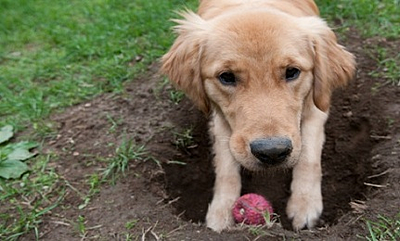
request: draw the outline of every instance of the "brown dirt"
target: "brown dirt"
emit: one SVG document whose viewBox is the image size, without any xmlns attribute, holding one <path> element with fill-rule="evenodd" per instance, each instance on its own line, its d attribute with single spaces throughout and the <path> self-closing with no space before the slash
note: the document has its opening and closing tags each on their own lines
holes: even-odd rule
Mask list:
<svg viewBox="0 0 400 241">
<path fill-rule="evenodd" d="M 345 39 L 346 45 L 358 57 L 358 77 L 348 88 L 335 92 L 329 121 L 326 126 L 327 138 L 323 154 L 323 182 L 324 210 L 320 227 L 312 231 L 302 231 L 298 233 L 291 231 L 284 210 L 289 194 L 290 172 L 259 176 L 243 171 L 243 192 L 259 192 L 271 200 L 276 212 L 280 215 L 280 221 L 271 228 L 257 231 L 242 227 L 220 234 L 208 230 L 203 224 L 208 204 L 211 200 L 214 174 L 210 157 L 206 119 L 185 99 L 177 105 L 169 100 L 170 85 L 162 85 L 162 78 L 157 72 L 157 65 L 151 67 L 146 75 L 128 84 L 124 93 L 118 95 L 104 94 L 88 102 L 70 108 L 62 113 L 54 114 L 51 120 L 58 124 L 58 136 L 45 143 L 45 151 L 58 153 L 58 160 L 50 163 L 65 181 L 66 191 L 62 204 L 44 217 L 40 230 L 41 240 L 82 240 L 77 227 L 78 216 L 85 218 L 86 233 L 84 237 L 99 240 L 124 240 L 129 236 L 134 240 L 163 238 L 169 240 L 253 240 L 259 236 L 261 240 L 301 239 L 314 240 L 353 240 L 358 236 L 368 235 L 364 219 L 376 220 L 377 213 L 393 218 L 400 210 L 400 171 L 399 167 L 400 139 L 400 88 L 386 83 L 385 79 L 373 78 L 368 74 L 377 67 L 372 57 L 374 46 L 380 45 L 396 51 L 399 42 L 391 42 L 384 39 L 362 39 L 355 35 Z M 100 173 L 106 166 L 105 158 L 113 156 L 117 147 L 125 137 L 133 138 L 137 144 L 145 144 L 148 151 L 160 164 L 153 160 L 142 161 L 131 160 L 127 174 L 118 178 L 115 184 L 102 184 L 100 192 L 94 195 L 84 209 L 78 209 L 90 187 L 87 181 L 92 173 Z M 173 144 L 177 134 L 189 128 L 193 128 L 194 143 L 184 149 Z M 129 230 L 125 224 L 132 221 L 138 222 Z M 34 234 L 29 234 L 21 240 L 30 240 Z M 170 161 L 181 161 L 187 165 L 176 164 Z M 116 126 L 112 125 L 110 118 L 116 122 Z"/>
</svg>

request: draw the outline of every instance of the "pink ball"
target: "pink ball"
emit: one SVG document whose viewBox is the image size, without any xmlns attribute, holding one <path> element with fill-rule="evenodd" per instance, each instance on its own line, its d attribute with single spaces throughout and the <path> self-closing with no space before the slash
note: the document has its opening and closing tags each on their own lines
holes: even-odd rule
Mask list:
<svg viewBox="0 0 400 241">
<path fill-rule="evenodd" d="M 250 225 L 261 225 L 265 224 L 265 218 L 268 211 L 270 218 L 272 218 L 273 210 L 272 205 L 262 196 L 254 193 L 250 193 L 242 196 L 236 201 L 233 207 L 232 211 L 234 218 L 237 223 L 244 223 Z"/>
</svg>

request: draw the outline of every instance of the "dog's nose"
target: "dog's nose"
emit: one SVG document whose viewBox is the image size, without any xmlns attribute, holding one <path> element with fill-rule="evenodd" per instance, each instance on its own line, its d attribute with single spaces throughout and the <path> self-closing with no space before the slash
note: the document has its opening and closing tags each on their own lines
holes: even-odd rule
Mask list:
<svg viewBox="0 0 400 241">
<path fill-rule="evenodd" d="M 279 164 L 285 160 L 292 150 L 292 143 L 290 139 L 283 137 L 269 137 L 271 138 L 258 139 L 251 142 L 250 145 L 251 152 L 257 159 L 266 164 L 273 165 Z"/>
</svg>

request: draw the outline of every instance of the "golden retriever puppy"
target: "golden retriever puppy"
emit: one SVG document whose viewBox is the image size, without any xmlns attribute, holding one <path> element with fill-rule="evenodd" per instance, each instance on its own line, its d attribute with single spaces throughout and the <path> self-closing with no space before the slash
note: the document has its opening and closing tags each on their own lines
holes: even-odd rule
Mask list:
<svg viewBox="0 0 400 241">
<path fill-rule="evenodd" d="M 324 141 L 324 125 L 328 117 L 331 95 L 335 88 L 343 86 L 353 77 L 355 70 L 355 57 L 338 44 L 334 34 L 324 21 L 319 18 L 318 8 L 312 0 L 202 0 L 197 14 L 189 11 L 183 14 L 184 20 L 176 20 L 178 37 L 169 51 L 162 59 L 162 70 L 178 87 L 184 91 L 203 112 L 210 116 L 210 133 L 214 140 L 213 148 L 216 177 L 214 189 L 214 195 L 206 216 L 207 227 L 219 232 L 232 226 L 234 222 L 231 212 L 231 208 L 241 192 L 240 167 L 257 172 L 276 167 L 293 168 L 293 180 L 291 186 L 291 196 L 288 202 L 286 211 L 295 230 L 314 227 L 323 209 L 321 193 L 321 153 Z"/>
</svg>

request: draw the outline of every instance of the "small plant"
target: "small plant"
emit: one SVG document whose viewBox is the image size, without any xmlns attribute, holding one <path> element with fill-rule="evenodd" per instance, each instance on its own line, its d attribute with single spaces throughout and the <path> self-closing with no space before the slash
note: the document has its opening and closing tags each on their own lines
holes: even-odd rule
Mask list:
<svg viewBox="0 0 400 241">
<path fill-rule="evenodd" d="M 125 228 L 129 230 L 135 227 L 139 220 L 135 219 L 130 221 L 129 221 L 125 224 Z"/>
<path fill-rule="evenodd" d="M 80 209 L 84 209 L 89 203 L 92 197 L 96 194 L 100 192 L 100 184 L 102 183 L 100 178 L 99 174 L 95 173 L 91 175 L 87 181 L 87 182 L 90 186 L 90 188 L 88 194 L 84 198 L 84 202 L 77 207 Z"/>
<path fill-rule="evenodd" d="M 391 84 L 396 86 L 400 86 L 400 68 L 399 64 L 400 60 L 400 53 L 396 56 L 392 56 L 392 54 L 389 54 L 387 50 L 383 48 L 379 48 L 375 51 L 377 52 L 373 55 L 377 55 L 378 56 L 374 58 L 377 62 L 378 66 L 376 70 L 370 72 L 369 74 L 374 77 L 376 78 L 380 78 L 386 80 L 382 85 Z"/>
<path fill-rule="evenodd" d="M 184 92 L 177 90 L 170 90 L 169 93 L 170 98 L 173 103 L 175 104 L 179 104 L 182 99 L 183 99 L 185 95 Z"/>
<path fill-rule="evenodd" d="M 116 120 L 115 121 L 111 115 L 107 113 L 107 115 L 106 116 L 111 125 L 111 128 L 110 126 L 109 131 L 110 133 L 114 133 L 117 127 L 121 124 L 122 120 L 123 119 Z"/>
<path fill-rule="evenodd" d="M 143 145 L 139 146 L 131 139 L 128 140 L 124 139 L 119 147 L 117 147 L 115 156 L 107 160 L 108 166 L 102 174 L 103 180 L 111 176 L 112 182 L 113 184 L 115 181 L 116 175 L 120 173 L 125 174 L 125 172 L 128 168 L 128 163 L 133 160 L 138 161 L 145 161 L 150 158 L 145 156 L 148 154 Z"/>
<path fill-rule="evenodd" d="M 194 146 L 195 144 L 193 134 L 193 128 L 188 128 L 179 133 L 177 132 L 174 133 L 174 137 L 173 144 L 178 147 L 184 149 L 186 149 Z"/>
<path fill-rule="evenodd" d="M 255 236 L 258 236 L 265 235 L 265 231 L 263 230 L 263 226 L 259 225 L 255 225 L 257 226 L 248 226 L 248 229 L 249 233 Z"/>
<path fill-rule="evenodd" d="M 275 223 L 279 221 L 279 217 L 276 213 L 272 213 L 266 212 L 265 211 L 264 216 L 265 221 L 266 221 L 264 226 L 268 227 L 266 228 L 271 228 Z"/>
<path fill-rule="evenodd" d="M 125 236 L 125 240 L 128 241 L 135 240 L 133 238 L 134 236 L 132 234 L 126 233 L 123 235 Z"/>
<path fill-rule="evenodd" d="M 77 220 L 76 227 L 80 235 L 83 237 L 86 235 L 86 225 L 85 227 L 86 222 L 85 217 L 80 215 L 79 215 Z"/>
<path fill-rule="evenodd" d="M 381 215 L 378 215 L 378 221 L 375 222 L 367 220 L 366 223 L 369 233 L 369 237 L 365 238 L 370 241 L 387 240 L 391 240 L 395 241 L 400 239 L 400 213 L 398 213 L 394 219 L 392 219 L 385 217 Z"/>
<path fill-rule="evenodd" d="M 32 153 L 29 150 L 37 146 L 38 144 L 34 142 L 26 142 L 10 143 L 9 141 L 14 135 L 12 126 L 8 125 L 0 128 L 0 178 L 10 179 L 14 179 L 18 178 L 23 174 L 29 170 L 29 168 L 26 163 L 22 162 L 24 161 L 36 155 Z"/>
</svg>

